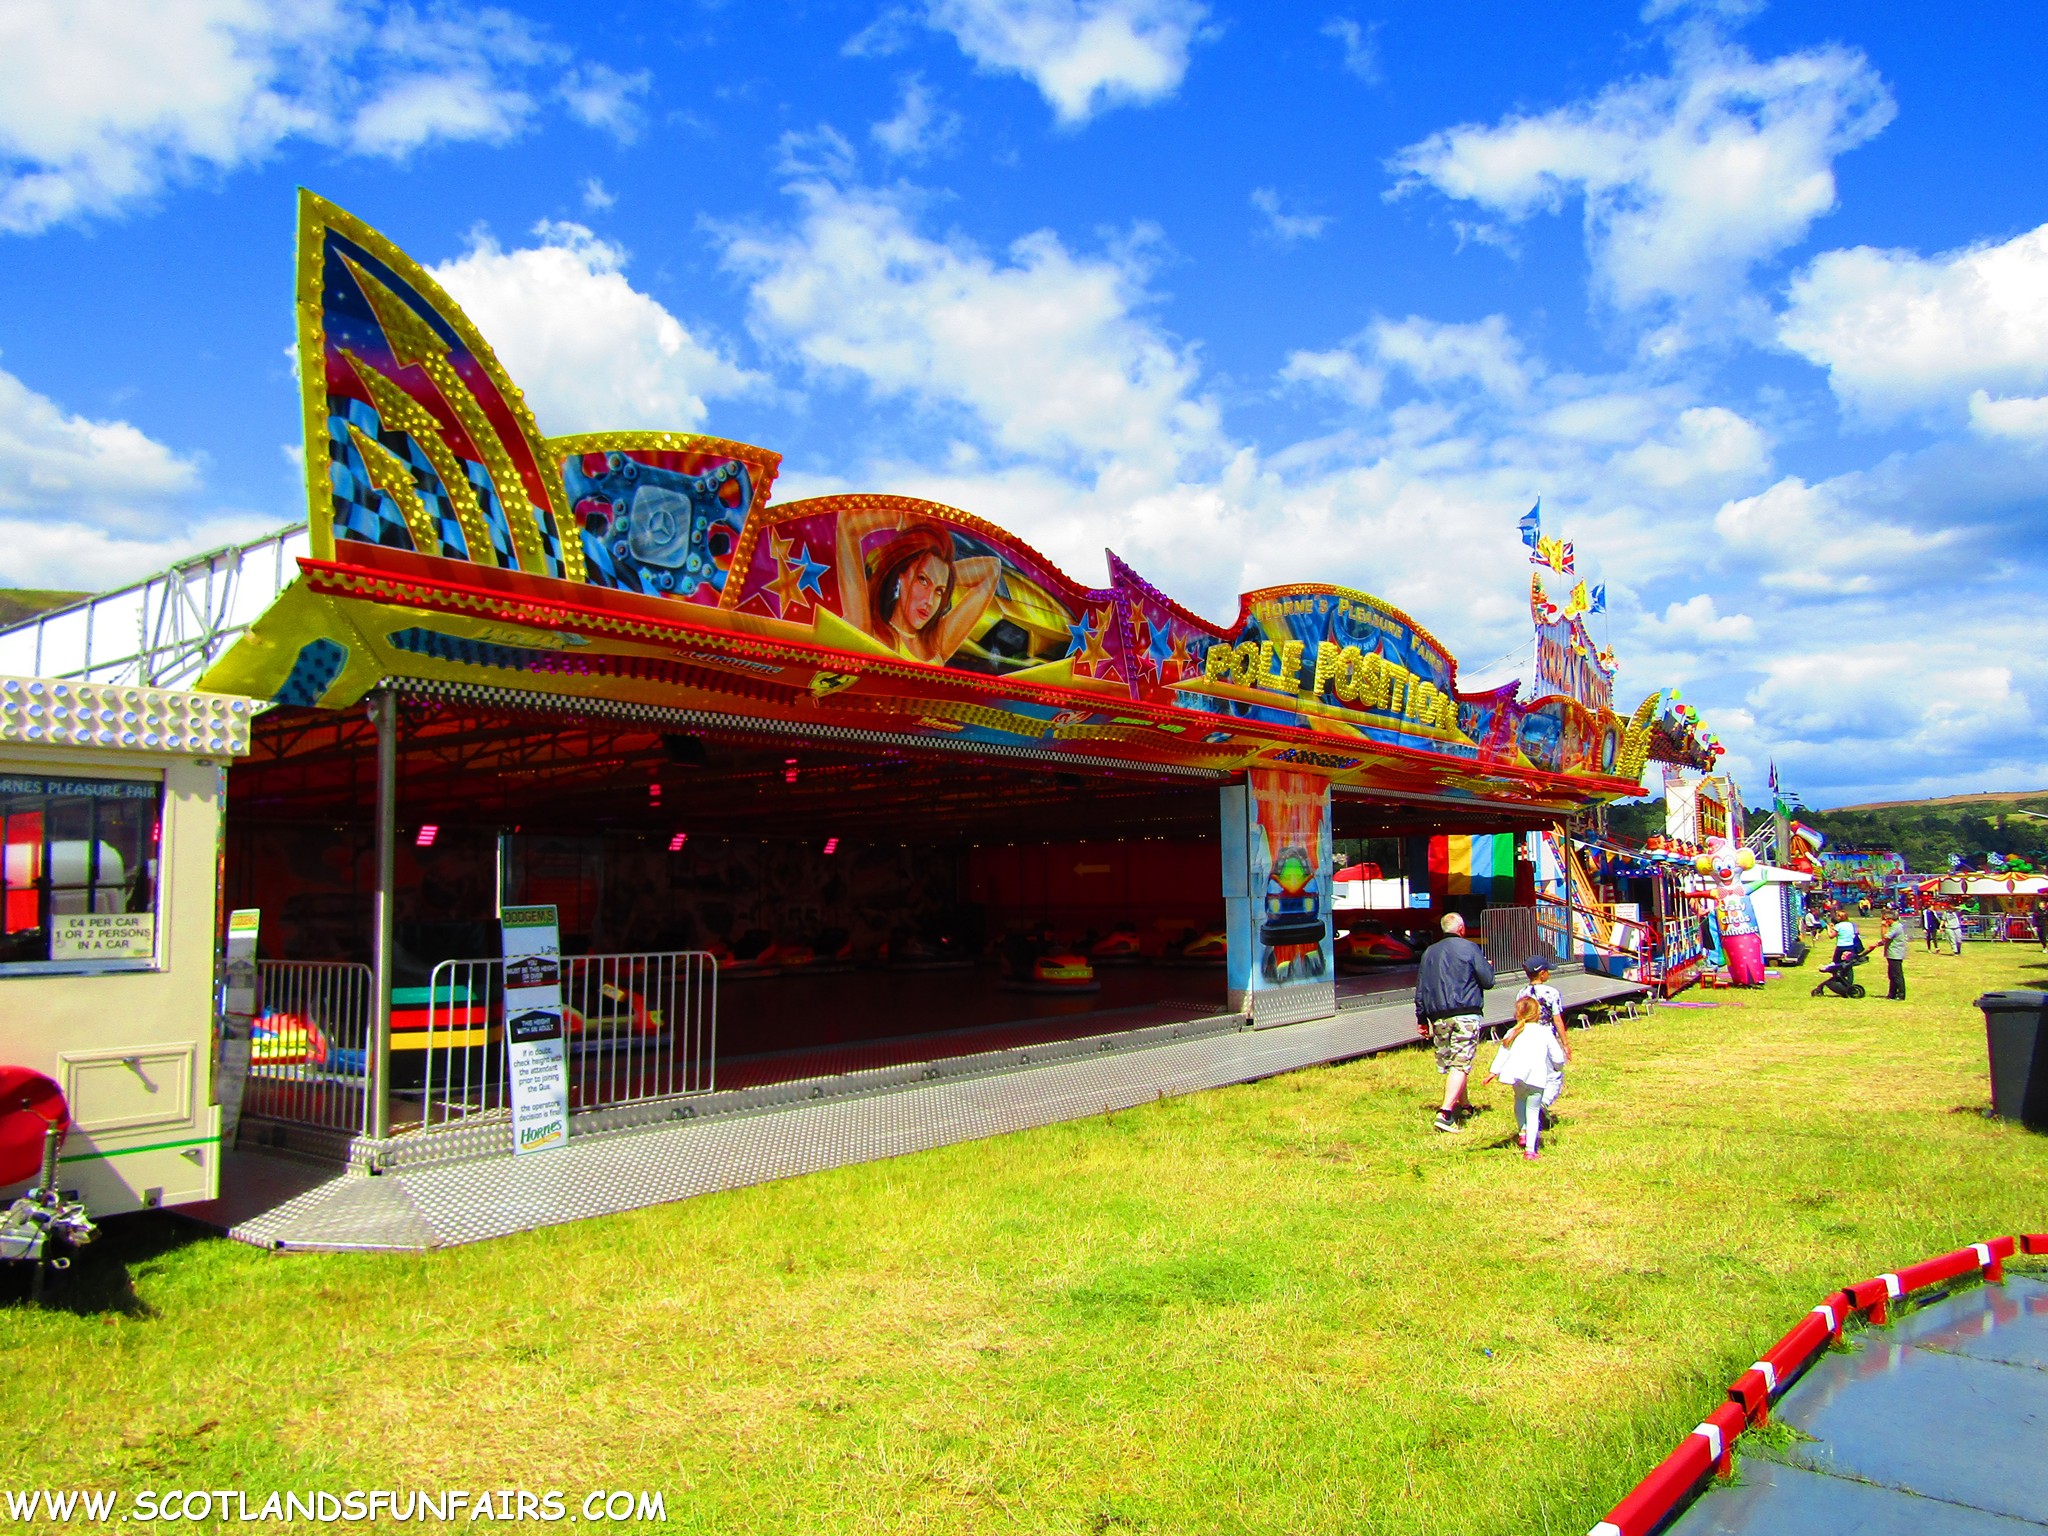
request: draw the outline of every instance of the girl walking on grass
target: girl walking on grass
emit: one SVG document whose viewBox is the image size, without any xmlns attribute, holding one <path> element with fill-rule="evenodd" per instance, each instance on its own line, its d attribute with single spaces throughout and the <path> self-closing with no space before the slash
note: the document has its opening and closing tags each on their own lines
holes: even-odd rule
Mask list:
<svg viewBox="0 0 2048 1536">
<path fill-rule="evenodd" d="M 1544 1102 L 1553 1087 L 1561 1085 L 1563 1069 L 1569 1061 L 1569 1051 L 1559 1033 L 1546 1019 L 1543 1004 L 1537 997 L 1525 994 L 1516 1000 L 1515 1025 L 1504 1038 L 1489 1075 L 1513 1088 L 1519 1137 L 1526 1160 L 1535 1160 L 1539 1154 Z"/>
</svg>

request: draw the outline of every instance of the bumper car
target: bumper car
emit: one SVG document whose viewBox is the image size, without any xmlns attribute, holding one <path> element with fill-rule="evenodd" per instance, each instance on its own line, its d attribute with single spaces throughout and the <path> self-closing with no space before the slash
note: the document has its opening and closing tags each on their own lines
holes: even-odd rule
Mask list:
<svg viewBox="0 0 2048 1536">
<path fill-rule="evenodd" d="M 818 934 L 812 943 L 782 946 L 775 951 L 774 966 L 784 972 L 833 972 L 849 970 L 853 968 L 853 951 L 849 933 L 844 929 L 828 929 Z"/>
<path fill-rule="evenodd" d="M 1120 925 L 1088 947 L 1088 958 L 1095 966 L 1131 966 L 1143 964 L 1146 960 L 1139 931 L 1134 925 Z"/>
<path fill-rule="evenodd" d="M 742 934 L 726 953 L 719 956 L 720 980 L 743 979 L 779 974 L 778 958 L 782 950 L 768 930 L 751 929 Z"/>
<path fill-rule="evenodd" d="M 1048 929 L 1009 936 L 1002 946 L 1003 973 L 1000 984 L 1004 990 L 1037 993 L 1088 993 L 1098 991 L 1101 985 L 1088 958 L 1060 942 Z"/>
<path fill-rule="evenodd" d="M 1416 959 L 1415 951 L 1406 943 L 1376 928 L 1368 926 L 1349 930 L 1337 942 L 1335 952 L 1338 969 L 1348 972 L 1365 972 L 1414 964 Z"/>
<path fill-rule="evenodd" d="M 1225 966 L 1228 958 L 1228 942 L 1226 933 L 1220 929 L 1197 934 L 1191 933 L 1178 942 L 1168 945 L 1160 963 L 1172 967 L 1199 968 Z"/>
<path fill-rule="evenodd" d="M 930 936 L 908 933 L 891 939 L 885 948 L 882 958 L 887 969 L 906 972 L 960 970 L 971 969 L 975 961 L 967 949 L 949 933 L 938 933 Z"/>
</svg>

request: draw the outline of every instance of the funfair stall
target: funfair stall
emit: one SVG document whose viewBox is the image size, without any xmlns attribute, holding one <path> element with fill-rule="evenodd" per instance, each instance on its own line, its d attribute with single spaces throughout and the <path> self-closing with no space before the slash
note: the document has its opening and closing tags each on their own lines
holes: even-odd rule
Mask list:
<svg viewBox="0 0 2048 1536">
<path fill-rule="evenodd" d="M 228 764 L 248 752 L 253 705 L 247 697 L 21 676 L 0 677 L 0 1147 L 0 1210 L 33 1186 L 39 1194 L 0 1224 L 0 1257 L 48 1257 L 32 1239 L 60 1203 L 76 1203 L 93 1217 L 206 1200 L 217 1194 L 224 1111 L 231 1121 L 239 1076 L 224 1084 L 216 1075 L 215 1000 L 221 815 Z"/>
<path fill-rule="evenodd" d="M 2037 939 L 2032 915 L 2039 904 L 2048 900 L 2048 876 L 2036 874 L 2002 874 L 1961 872 L 1922 884 L 1923 894 L 1930 890 L 1939 904 L 1962 908 L 1963 931 L 1965 938 L 2028 942 Z"/>
<path fill-rule="evenodd" d="M 1566 820 L 1636 790 L 1650 748 L 1652 700 L 1626 719 L 1602 696 L 1461 691 L 1454 657 L 1423 625 L 1371 595 L 1312 580 L 1247 593 L 1224 623 L 1192 613 L 1111 553 L 1103 585 L 1079 583 L 1011 533 L 962 510 L 906 496 L 852 493 L 773 503 L 778 454 L 716 437 L 639 430 L 547 438 L 483 338 L 422 267 L 357 219 L 309 193 L 300 205 L 298 314 L 310 529 L 297 577 L 206 671 L 203 687 L 262 702 L 249 756 L 228 777 L 227 904 L 258 914 L 265 994 L 243 1137 L 373 1169 L 515 1151 L 515 1045 L 574 1136 L 678 1117 L 700 1093 L 1227 1013 L 1261 1028 L 1333 1013 L 1332 838 L 1493 839 Z"/>
</svg>

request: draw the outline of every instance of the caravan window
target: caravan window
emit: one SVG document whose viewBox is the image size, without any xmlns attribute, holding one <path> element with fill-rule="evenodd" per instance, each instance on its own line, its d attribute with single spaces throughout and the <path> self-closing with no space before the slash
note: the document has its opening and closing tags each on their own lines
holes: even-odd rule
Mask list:
<svg viewBox="0 0 2048 1536">
<path fill-rule="evenodd" d="M 147 967 L 156 955 L 162 782 L 0 774 L 0 874 L 4 874 L 4 895 L 0 895 L 0 972 Z"/>
</svg>

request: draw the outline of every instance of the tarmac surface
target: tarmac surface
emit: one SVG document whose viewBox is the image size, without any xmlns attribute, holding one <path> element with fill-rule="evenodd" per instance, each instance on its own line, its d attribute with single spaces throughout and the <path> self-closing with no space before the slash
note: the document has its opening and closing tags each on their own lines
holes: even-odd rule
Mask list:
<svg viewBox="0 0 2048 1536">
<path fill-rule="evenodd" d="M 1738 1472 L 1733 1482 L 1711 1486 L 1669 1529 L 1670 1536 L 2016 1536 L 2048 1530 L 2048 1280 L 2012 1274 L 2001 1284 L 1972 1285 L 1917 1308 L 1886 1327 L 1851 1336 L 1846 1350 L 1824 1354 L 1773 1408 L 1772 1423 L 1792 1431 L 1763 1441 L 1754 1430 L 1738 1441 Z"/>
</svg>

